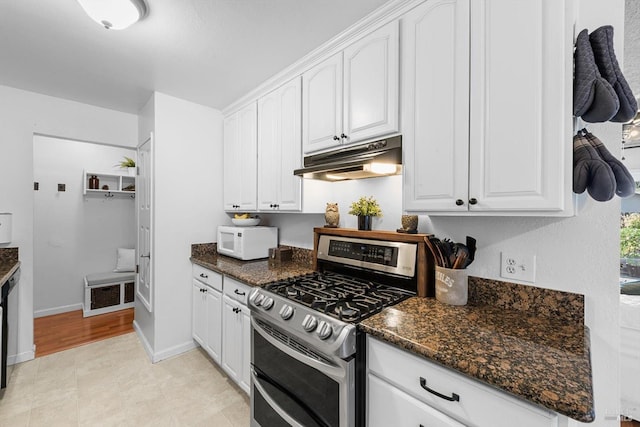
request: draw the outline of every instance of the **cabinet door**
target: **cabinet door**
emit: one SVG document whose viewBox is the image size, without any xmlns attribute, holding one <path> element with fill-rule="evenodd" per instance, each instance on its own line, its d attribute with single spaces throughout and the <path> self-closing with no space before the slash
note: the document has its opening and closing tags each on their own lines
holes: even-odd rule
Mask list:
<svg viewBox="0 0 640 427">
<path fill-rule="evenodd" d="M 368 404 L 367 423 L 368 427 L 409 426 L 452 427 L 464 427 L 464 425 L 435 409 L 412 397 L 373 375 L 369 374 L 367 378 L 368 384 Z"/>
<path fill-rule="evenodd" d="M 402 83 L 403 141 L 404 209 L 408 211 L 467 211 L 468 162 L 469 66 L 469 0 L 433 0 L 425 3 L 411 11 L 402 18 Z"/>
<path fill-rule="evenodd" d="M 239 315 L 242 325 L 242 359 L 241 374 L 239 384 L 242 389 L 247 393 L 249 393 L 250 387 L 250 369 L 251 355 L 250 312 L 247 306 L 240 306 L 241 311 Z"/>
<path fill-rule="evenodd" d="M 263 210 L 272 210 L 278 202 L 278 187 L 281 169 L 280 165 L 281 161 L 280 154 L 281 154 L 280 127 L 280 104 L 279 89 L 259 99 L 257 104 L 258 114 L 258 209 Z"/>
<path fill-rule="evenodd" d="M 299 76 L 275 91 L 265 96 L 258 101 L 258 210 L 276 210 L 297 211 L 301 210 L 301 178 L 293 175 L 293 171 L 301 167 L 301 85 Z"/>
<path fill-rule="evenodd" d="M 221 293 L 211 288 L 208 288 L 205 294 L 206 302 L 206 344 L 205 349 L 216 363 L 220 364 L 221 360 L 222 336 L 222 297 Z"/>
<path fill-rule="evenodd" d="M 206 287 L 195 280 L 193 280 L 192 291 L 192 336 L 203 348 L 207 345 L 205 343 L 206 335 L 206 307 L 204 301 L 204 293 L 201 291 Z"/>
<path fill-rule="evenodd" d="M 242 342 L 241 335 L 241 325 L 238 321 L 238 316 L 236 311 L 238 304 L 226 296 L 223 296 L 223 324 L 222 347 L 222 367 L 234 381 L 238 381 L 241 367 L 241 346 Z"/>
<path fill-rule="evenodd" d="M 238 144 L 238 115 L 234 114 L 224 119 L 223 165 L 224 172 L 223 187 L 223 205 L 225 210 L 236 210 L 240 203 L 240 178 L 241 170 L 239 166 L 241 162 L 240 157 L 240 150 Z"/>
<path fill-rule="evenodd" d="M 302 115 L 303 119 L 303 150 L 305 154 L 341 145 L 342 123 L 342 91 L 343 87 L 342 72 L 342 51 L 304 73 L 302 77 L 303 95 Z"/>
<path fill-rule="evenodd" d="M 398 21 L 394 21 L 377 30 L 351 45 L 344 50 L 344 107 L 343 130 L 346 138 L 342 143 L 350 143 L 398 132 L 398 124 L 399 118 L 398 105 L 399 83 L 398 79 L 399 69 L 399 26 Z"/>
<path fill-rule="evenodd" d="M 238 162 L 229 166 L 237 168 L 241 171 L 240 182 L 240 210 L 256 210 L 257 206 L 257 108 L 256 103 L 253 103 L 238 112 L 238 145 L 240 148 L 240 154 Z"/>
<path fill-rule="evenodd" d="M 280 148 L 278 184 L 279 193 L 278 202 L 278 210 L 297 211 L 301 210 L 302 177 L 293 175 L 293 171 L 300 168 L 302 163 L 301 94 L 301 78 L 297 77 L 281 88 L 279 92 L 280 108 Z"/>
<path fill-rule="evenodd" d="M 548 211 L 561 210 L 565 207 L 565 193 L 570 191 L 566 178 L 571 157 L 572 36 L 571 9 L 564 0 L 535 0 L 523 1 L 501 0 L 479 0 L 471 2 L 471 105 L 470 119 L 471 127 L 469 197 L 477 199 L 477 205 L 470 206 L 470 210 L 544 210 Z"/>
</svg>

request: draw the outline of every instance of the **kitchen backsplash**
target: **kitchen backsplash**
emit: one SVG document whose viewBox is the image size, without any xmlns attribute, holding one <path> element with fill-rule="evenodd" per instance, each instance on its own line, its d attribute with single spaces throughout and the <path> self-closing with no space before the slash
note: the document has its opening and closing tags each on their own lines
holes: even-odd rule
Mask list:
<svg viewBox="0 0 640 427">
<path fill-rule="evenodd" d="M 525 311 L 534 314 L 557 319 L 566 322 L 573 322 L 579 324 L 584 324 L 584 295 L 574 293 L 559 291 L 497 280 L 493 280 L 470 276 L 468 280 L 469 289 L 468 304 L 477 306 L 484 305 L 489 305 L 511 310 Z"/>
</svg>

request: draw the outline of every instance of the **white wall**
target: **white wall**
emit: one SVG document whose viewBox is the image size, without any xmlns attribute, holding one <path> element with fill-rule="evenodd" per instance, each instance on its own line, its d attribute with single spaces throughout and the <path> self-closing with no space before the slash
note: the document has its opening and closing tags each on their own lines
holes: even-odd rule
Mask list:
<svg viewBox="0 0 640 427">
<path fill-rule="evenodd" d="M 216 225 L 229 220 L 222 208 L 222 116 L 220 111 L 182 100 L 156 92 L 154 98 L 155 151 L 154 156 L 154 250 L 154 310 L 152 317 L 153 328 L 139 327 L 140 331 L 152 346 L 151 351 L 154 362 L 181 352 L 193 346 L 191 335 L 191 264 L 189 259 L 192 243 L 215 241 Z M 136 319 L 144 308 L 136 306 Z M 148 333 L 155 335 L 150 340 Z"/>
<path fill-rule="evenodd" d="M 90 194 L 83 196 L 84 169 L 95 172 L 124 173 L 117 165 L 125 156 L 135 159 L 136 153 L 134 149 L 35 135 L 34 140 L 34 180 L 39 183 L 39 191 L 34 192 L 35 203 L 34 222 L 34 315 L 37 317 L 80 309 L 84 298 L 84 287 L 83 278 L 86 274 L 113 271 L 116 263 L 116 251 L 118 247 L 135 248 L 135 204 L 130 195 L 116 196 L 108 199 L 104 194 Z M 57 183 L 65 183 L 66 191 L 58 192 Z"/>
<path fill-rule="evenodd" d="M 0 212 L 13 212 L 13 240 L 9 246 L 18 247 L 21 263 L 21 273 L 18 291 L 19 301 L 19 335 L 17 360 L 21 361 L 33 357 L 33 251 L 34 198 L 33 193 L 33 133 L 59 136 L 67 138 L 129 146 L 135 146 L 137 131 L 137 116 L 16 89 L 4 86 L 0 86 L 0 185 Z"/>
</svg>

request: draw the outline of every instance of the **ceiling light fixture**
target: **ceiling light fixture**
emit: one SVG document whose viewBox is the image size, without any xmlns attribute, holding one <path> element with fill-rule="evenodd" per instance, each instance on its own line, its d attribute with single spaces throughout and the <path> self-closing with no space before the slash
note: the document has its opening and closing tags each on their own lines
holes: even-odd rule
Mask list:
<svg viewBox="0 0 640 427">
<path fill-rule="evenodd" d="M 148 11 L 147 7 L 144 0 L 77 0 L 85 11 L 93 20 L 107 29 L 121 30 L 126 28 L 145 17 Z"/>
</svg>

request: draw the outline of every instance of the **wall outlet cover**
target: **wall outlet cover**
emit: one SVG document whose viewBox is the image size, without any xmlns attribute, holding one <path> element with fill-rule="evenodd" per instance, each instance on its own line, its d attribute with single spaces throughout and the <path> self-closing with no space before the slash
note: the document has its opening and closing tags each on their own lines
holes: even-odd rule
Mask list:
<svg viewBox="0 0 640 427">
<path fill-rule="evenodd" d="M 536 256 L 531 254 L 527 255 L 509 252 L 501 252 L 501 261 L 500 276 L 504 278 L 511 279 L 533 283 L 535 282 L 535 266 Z"/>
</svg>

